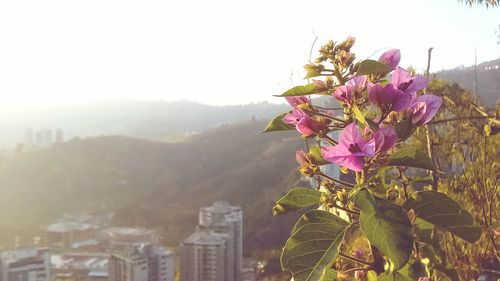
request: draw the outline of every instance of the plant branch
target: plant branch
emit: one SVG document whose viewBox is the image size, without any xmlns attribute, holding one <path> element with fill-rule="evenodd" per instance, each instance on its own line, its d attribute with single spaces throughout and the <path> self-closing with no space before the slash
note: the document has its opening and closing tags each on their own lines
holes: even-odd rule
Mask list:
<svg viewBox="0 0 500 281">
<path fill-rule="evenodd" d="M 336 208 L 349 213 L 356 215 L 360 215 L 360 213 L 356 211 L 350 210 L 340 206 L 339 207 L 336 203 L 333 207 L 334 208 Z"/>
<path fill-rule="evenodd" d="M 324 114 L 319 112 L 315 112 L 315 115 L 317 115 L 331 120 L 339 122 L 343 124 L 347 123 L 346 122 L 346 121 L 332 116 L 327 114 Z"/>
<path fill-rule="evenodd" d="M 453 121 L 469 120 L 482 119 L 495 118 L 492 116 L 469 116 L 467 117 L 458 117 L 446 119 L 438 120 L 431 122 L 427 123 L 427 125 L 433 125 L 437 124 L 442 123 Z"/>
<path fill-rule="evenodd" d="M 339 271 L 342 272 L 343 274 L 347 274 L 354 271 L 365 271 L 374 270 L 374 268 L 370 267 L 354 267 L 356 268 L 352 268 L 344 271 Z"/>
<path fill-rule="evenodd" d="M 369 266 L 373 265 L 372 264 L 372 262 L 365 261 L 342 253 L 338 253 L 339 257 L 352 261 L 358 263 L 363 264 Z"/>
<path fill-rule="evenodd" d="M 349 188 L 350 189 L 351 189 L 356 186 L 355 185 L 342 181 L 326 175 L 322 172 L 320 171 L 316 172 L 321 176 L 333 181 L 334 182 L 341 184 Z"/>
</svg>

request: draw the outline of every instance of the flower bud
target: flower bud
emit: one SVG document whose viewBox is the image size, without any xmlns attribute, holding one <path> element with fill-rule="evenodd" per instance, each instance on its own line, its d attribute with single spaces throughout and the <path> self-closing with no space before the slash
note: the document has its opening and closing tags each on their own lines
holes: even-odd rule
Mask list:
<svg viewBox="0 0 500 281">
<path fill-rule="evenodd" d="M 334 182 L 330 180 L 323 180 L 321 184 L 321 187 L 327 190 L 332 191 L 334 190 L 336 186 Z"/>
<path fill-rule="evenodd" d="M 308 177 L 312 177 L 316 174 L 318 170 L 317 166 L 309 165 L 302 165 L 299 167 L 299 171 L 303 176 Z"/>
<path fill-rule="evenodd" d="M 391 68 L 396 68 L 398 65 L 400 61 L 401 57 L 400 50 L 398 49 L 390 49 L 385 52 L 380 56 L 379 61 L 380 62 L 385 64 Z"/>
<path fill-rule="evenodd" d="M 343 41 L 343 42 L 338 45 L 340 50 L 341 49 L 346 51 L 350 51 L 355 42 L 355 37 L 350 36 Z"/>
</svg>

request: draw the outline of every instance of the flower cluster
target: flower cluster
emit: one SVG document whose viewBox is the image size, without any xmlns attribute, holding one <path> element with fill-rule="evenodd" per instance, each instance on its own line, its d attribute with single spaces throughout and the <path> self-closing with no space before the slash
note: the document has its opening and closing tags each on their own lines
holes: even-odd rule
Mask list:
<svg viewBox="0 0 500 281">
<path fill-rule="evenodd" d="M 371 73 L 362 73 L 358 76 L 359 63 L 350 66 L 338 65 L 332 62 L 334 69 L 330 70 L 323 66 L 314 68 L 322 71 L 315 74 L 328 77 L 326 81 L 315 80 L 309 87 L 309 94 L 316 94 L 329 95 L 338 100 L 343 107 L 344 119 L 337 115 L 331 110 L 317 107 L 313 105 L 309 97 L 301 95 L 292 95 L 285 97 L 293 110 L 284 116 L 283 122 L 293 126 L 301 133 L 304 138 L 317 137 L 325 139 L 330 145 L 322 147 L 321 156 L 325 160 L 357 172 L 361 171 L 375 162 L 371 160 L 382 158 L 406 137 L 397 133 L 395 126 L 404 122 L 406 130 L 413 131 L 416 127 L 427 124 L 435 116 L 442 102 L 442 98 L 431 94 L 418 94 L 427 86 L 427 80 L 423 76 L 413 75 L 408 71 L 398 66 L 401 56 L 399 49 L 391 49 L 382 54 L 376 63 L 385 67 Z M 336 130 L 341 130 L 338 141 L 329 137 L 329 133 Z"/>
</svg>

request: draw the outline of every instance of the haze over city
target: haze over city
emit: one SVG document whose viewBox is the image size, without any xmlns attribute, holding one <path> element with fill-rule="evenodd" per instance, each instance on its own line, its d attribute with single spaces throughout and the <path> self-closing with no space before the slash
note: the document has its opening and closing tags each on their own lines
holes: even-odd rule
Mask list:
<svg viewBox="0 0 500 281">
<path fill-rule="evenodd" d="M 386 48 L 400 48 L 403 55 L 401 66 L 412 66 L 421 71 L 425 69 L 428 47 L 434 47 L 432 71 L 473 64 L 476 49 L 478 62 L 494 59 L 500 52 L 496 31 L 499 27 L 500 10 L 483 7 L 469 7 L 454 0 L 436 1 L 284 1 L 156 1 L 1 1 L 0 9 L 0 90 L 2 97 L 0 108 L 3 113 L 25 111 L 34 108 L 51 107 L 120 99 L 145 100 L 191 100 L 213 105 L 240 104 L 267 100 L 275 103 L 283 101 L 272 97 L 290 86 L 302 83 L 304 74 L 302 67 L 308 60 L 311 46 L 317 36 L 313 56 L 320 45 L 332 38 L 339 40 L 349 35 L 357 36 L 358 42 L 355 50 L 359 58 L 376 57 Z M 384 32 L 371 30 L 383 26 Z"/>
</svg>

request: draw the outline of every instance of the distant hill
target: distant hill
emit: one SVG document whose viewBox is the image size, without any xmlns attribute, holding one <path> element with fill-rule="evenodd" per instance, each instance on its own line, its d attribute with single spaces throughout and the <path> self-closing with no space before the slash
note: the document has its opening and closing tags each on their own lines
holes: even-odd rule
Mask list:
<svg viewBox="0 0 500 281">
<path fill-rule="evenodd" d="M 299 179 L 293 153 L 303 145 L 294 133 L 261 134 L 266 122 L 249 121 L 243 124 L 226 125 L 192 137 L 187 142 L 171 144 L 119 136 L 101 137 L 75 140 L 43 150 L 21 153 L 0 159 L 0 240 L 11 243 L 13 235 L 25 233 L 25 237 L 38 231 L 38 225 L 50 222 L 66 211 L 85 209 L 92 212 L 102 213 L 115 212 L 115 223 L 119 225 L 142 226 L 160 229 L 167 244 L 176 245 L 193 230 L 197 222 L 197 212 L 199 207 L 210 204 L 215 200 L 227 200 L 244 208 L 244 221 L 245 249 L 248 254 L 254 250 L 275 248 L 283 243 L 289 233 L 289 229 L 296 217 L 290 216 L 277 219 L 271 216 L 273 202 Z"/>
<path fill-rule="evenodd" d="M 67 140 L 76 136 L 83 137 L 107 135 L 122 135 L 160 141 L 175 141 L 184 139 L 187 135 L 200 132 L 225 124 L 231 124 L 249 120 L 254 117 L 259 120 L 266 120 L 288 109 L 285 104 L 272 104 L 265 102 L 243 105 L 211 106 L 195 102 L 181 101 L 175 102 L 153 101 L 148 102 L 130 101 L 111 101 L 86 105 L 49 109 L 14 115 L 3 115 L 0 111 L 0 148 L 12 148 L 18 143 L 24 141 L 24 129 L 30 127 L 36 131 L 45 128 L 50 129 L 63 128 Z"/>
<path fill-rule="evenodd" d="M 465 67 L 463 66 L 448 70 L 443 70 L 436 73 L 434 75 L 436 79 L 447 80 L 457 82 L 462 87 L 474 93 L 476 89 L 476 81 L 475 77 L 477 71 L 477 93 L 484 104 L 489 107 L 495 107 L 497 100 L 500 99 L 500 58 L 498 59 L 478 64 L 477 67 L 471 66 Z"/>
</svg>

